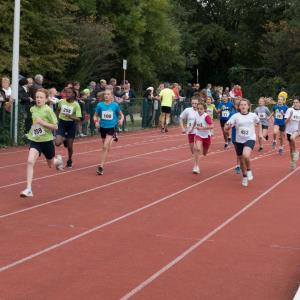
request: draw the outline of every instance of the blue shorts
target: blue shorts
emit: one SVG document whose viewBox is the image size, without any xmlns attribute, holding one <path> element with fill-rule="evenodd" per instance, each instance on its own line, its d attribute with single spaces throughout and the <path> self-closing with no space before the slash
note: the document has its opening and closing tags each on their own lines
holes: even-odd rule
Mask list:
<svg viewBox="0 0 300 300">
<path fill-rule="evenodd" d="M 73 121 L 66 121 L 59 119 L 57 134 L 58 135 L 64 137 L 68 139 L 74 139 L 76 134 L 76 123 Z"/>
<path fill-rule="evenodd" d="M 237 156 L 241 156 L 243 153 L 243 151 L 244 147 L 248 147 L 252 149 L 253 151 L 255 144 L 256 140 L 249 140 L 244 143 L 240 143 L 236 142 L 235 144 L 235 148 Z"/>
</svg>

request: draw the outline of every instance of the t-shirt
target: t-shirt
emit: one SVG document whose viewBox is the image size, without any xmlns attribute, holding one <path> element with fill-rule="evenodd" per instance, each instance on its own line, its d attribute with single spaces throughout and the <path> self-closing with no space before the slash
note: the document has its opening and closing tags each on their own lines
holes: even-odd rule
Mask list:
<svg viewBox="0 0 300 300">
<path fill-rule="evenodd" d="M 211 118 L 212 120 L 213 118 L 213 114 L 216 109 L 215 105 L 213 104 L 209 104 L 211 105 L 207 105 L 207 110 L 206 111 L 209 115 Z"/>
<path fill-rule="evenodd" d="M 191 107 L 187 108 L 181 113 L 180 118 L 187 121 L 187 133 L 190 133 L 195 134 L 195 128 L 191 133 L 191 128 L 192 128 L 195 122 L 196 118 L 198 114 L 198 111 L 193 109 L 194 108 Z"/>
<path fill-rule="evenodd" d="M 196 130 L 195 134 L 203 138 L 207 138 L 211 135 L 211 131 L 207 129 L 200 129 L 208 126 L 206 125 L 210 125 L 212 124 L 212 120 L 210 116 L 206 113 L 203 113 L 201 116 L 198 112 L 195 122 L 196 122 Z"/>
<path fill-rule="evenodd" d="M 222 101 L 217 105 L 218 110 L 221 110 L 220 114 L 220 118 L 222 121 L 226 121 L 231 117 L 234 106 L 234 104 L 233 103 L 228 101 L 227 103 L 226 103 Z"/>
<path fill-rule="evenodd" d="M 236 143 L 236 128 L 234 125 L 232 128 L 231 140 L 232 138 L 232 143 Z M 234 106 L 232 113 L 233 116 L 235 114 L 239 112 L 237 110 Z"/>
<path fill-rule="evenodd" d="M 48 123 L 53 124 L 57 124 L 57 118 L 55 114 L 51 108 L 47 105 L 44 105 L 40 107 L 35 105 L 36 106 L 31 107 L 30 111 L 32 114 L 32 121 L 33 123 L 29 132 L 28 137 L 29 140 L 37 142 L 45 142 L 53 140 L 53 135 L 52 130 L 43 126 L 39 124 L 35 124 L 35 118 L 39 118 Z"/>
<path fill-rule="evenodd" d="M 269 123 L 268 118 L 271 114 L 269 110 L 266 106 L 258 106 L 255 110 L 255 112 L 259 118 L 262 125 L 267 126 L 269 126 Z"/>
<path fill-rule="evenodd" d="M 239 112 L 235 114 L 228 120 L 227 124 L 231 125 L 236 127 L 236 142 L 239 143 L 245 143 L 249 140 L 256 140 L 255 125 L 259 123 L 260 123 L 260 121 L 258 117 L 255 113 L 249 112 L 250 113 L 244 115 Z"/>
<path fill-rule="evenodd" d="M 116 102 L 104 103 L 106 102 L 99 102 L 97 105 L 95 110 L 98 115 L 100 119 L 100 120 L 99 124 L 101 128 L 113 128 L 117 125 L 118 121 L 118 116 L 120 112 L 121 112 L 120 107 Z"/>
<path fill-rule="evenodd" d="M 161 98 L 161 106 L 164 106 L 171 107 L 173 102 L 173 97 L 175 97 L 175 95 L 173 91 L 174 90 L 168 89 L 170 88 L 166 88 L 162 90 L 159 95 Z"/>
<path fill-rule="evenodd" d="M 296 109 L 292 107 L 293 108 L 288 108 L 288 109 L 285 114 L 285 118 L 287 119 L 291 116 L 290 120 L 289 121 L 287 124 L 286 129 L 286 133 L 288 134 L 292 134 L 298 131 L 299 130 L 300 114 L 300 109 Z"/>
<path fill-rule="evenodd" d="M 285 125 L 285 114 L 288 109 L 288 106 L 286 105 L 279 105 L 277 104 L 273 106 L 274 118 L 274 125 L 282 126 Z"/>
<path fill-rule="evenodd" d="M 80 106 L 78 102 L 76 101 L 69 102 L 65 99 L 63 99 L 58 103 L 58 107 L 60 110 L 59 119 L 60 119 L 64 121 L 74 121 L 66 116 L 75 116 L 79 118 L 83 117 L 82 116 L 82 114 Z"/>
</svg>

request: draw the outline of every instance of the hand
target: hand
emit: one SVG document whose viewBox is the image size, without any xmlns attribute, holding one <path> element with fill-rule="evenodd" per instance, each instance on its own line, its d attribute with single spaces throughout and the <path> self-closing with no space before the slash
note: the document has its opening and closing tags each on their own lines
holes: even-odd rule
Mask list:
<svg viewBox="0 0 300 300">
<path fill-rule="evenodd" d="M 123 122 L 123 120 L 119 120 L 118 123 L 119 126 L 122 126 Z"/>
<path fill-rule="evenodd" d="M 98 129 L 99 129 L 100 126 L 98 121 L 93 124 L 95 124 L 95 128 Z"/>
<path fill-rule="evenodd" d="M 44 122 L 41 118 L 37 117 L 36 116 L 34 124 L 35 123 L 36 124 L 43 125 Z"/>
</svg>

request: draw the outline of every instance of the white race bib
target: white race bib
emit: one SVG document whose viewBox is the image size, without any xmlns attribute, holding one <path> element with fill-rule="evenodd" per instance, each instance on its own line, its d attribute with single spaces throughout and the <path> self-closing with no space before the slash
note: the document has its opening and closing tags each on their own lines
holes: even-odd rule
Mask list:
<svg viewBox="0 0 300 300">
<path fill-rule="evenodd" d="M 66 105 L 62 105 L 62 106 L 61 110 L 62 114 L 68 115 L 72 115 L 73 113 L 73 107 L 68 106 Z"/>
<path fill-rule="evenodd" d="M 112 120 L 113 118 L 113 111 L 102 111 L 102 115 L 101 119 L 106 120 Z"/>
<path fill-rule="evenodd" d="M 293 114 L 291 119 L 294 121 L 295 121 L 299 122 L 300 120 L 300 112 L 297 112 L 293 111 Z"/>
<path fill-rule="evenodd" d="M 34 124 L 33 126 L 32 124 L 32 133 L 33 137 L 37 137 L 41 136 L 45 134 L 45 130 L 44 127 L 38 124 Z"/>
<path fill-rule="evenodd" d="M 275 114 L 275 118 L 278 119 L 282 120 L 283 118 L 283 116 L 281 112 L 276 112 Z"/>
<path fill-rule="evenodd" d="M 230 114 L 231 113 L 227 110 L 223 110 L 225 111 L 222 111 L 222 117 L 224 118 L 228 118 Z"/>
<path fill-rule="evenodd" d="M 259 113 L 259 115 L 258 115 L 260 119 L 265 119 L 267 117 L 266 114 L 267 113 Z"/>
<path fill-rule="evenodd" d="M 245 127 L 240 127 L 239 126 L 238 131 L 239 136 L 244 137 L 249 137 L 250 135 L 250 129 Z"/>
</svg>

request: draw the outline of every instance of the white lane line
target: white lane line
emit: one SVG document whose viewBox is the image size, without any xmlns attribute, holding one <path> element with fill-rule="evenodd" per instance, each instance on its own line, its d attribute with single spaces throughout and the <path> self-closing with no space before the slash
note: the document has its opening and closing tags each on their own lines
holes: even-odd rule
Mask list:
<svg viewBox="0 0 300 300">
<path fill-rule="evenodd" d="M 175 196 L 193 188 L 199 185 L 215 178 L 233 169 L 232 167 L 222 171 L 203 180 L 199 182 L 177 191 L 146 205 L 134 210 L 114 219 L 85 231 L 79 234 L 55 244 L 42 250 L 37 252 L 18 260 L 4 266 L 0 267 L 0 273 L 6 270 L 10 269 L 19 265 L 27 261 L 29 261 L 35 258 L 74 241 L 101 229 L 108 226 L 123 220 L 142 211 L 154 206 Z M 168 167 L 166 165 L 165 167 L 147 172 L 148 174 Z M 139 174 L 131 177 L 135 178 L 143 175 Z M 174 166 L 181 162 L 171 165 Z M 96 190 L 96 188 L 91 190 Z M 82 194 L 81 192 L 77 194 Z M 189 161 L 189 159 L 185 161 Z"/>
<path fill-rule="evenodd" d="M 120 299 L 125 300 L 129 299 L 135 295 L 167 271 L 181 261 L 200 246 L 205 242 L 211 238 L 225 227 L 231 223 L 239 217 L 245 212 L 253 206 L 265 196 L 276 188 L 291 176 L 294 175 L 296 171 L 298 171 L 300 167 L 297 168 L 297 169 L 285 176 L 274 184 L 264 192 L 257 197 L 247 205 L 245 206 L 217 227 L 206 235 L 169 263 L 149 277 L 144 281 L 137 286 Z"/>
<path fill-rule="evenodd" d="M 46 202 L 33 206 L 6 214 L 0 215 L 0 219 L 2 219 L 28 211 L 41 207 L 48 205 L 68 199 L 77 196 L 98 190 L 120 183 L 146 175 L 177 165 L 187 162 L 191 160 L 191 158 L 184 160 L 175 163 L 169 164 L 159 168 L 152 170 L 144 172 L 128 177 L 123 178 L 103 185 L 88 189 L 82 191 L 77 193 L 72 194 L 56 199 Z M 219 154 L 221 152 L 213 152 L 209 155 Z"/>
<path fill-rule="evenodd" d="M 296 294 L 295 295 L 293 299 L 294 300 L 300 300 L 300 285 L 299 287 Z"/>
<path fill-rule="evenodd" d="M 90 229 L 63 241 L 55 244 L 42 250 L 25 257 L 7 265 L 0 267 L 0 273 L 6 270 L 10 269 L 27 261 L 34 259 L 34 258 L 42 255 L 72 242 L 101 229 L 110 225 L 118 222 L 129 217 L 147 209 L 167 200 L 175 196 L 193 188 L 213 179 L 226 173 L 232 170 L 235 167 L 231 167 L 226 169 L 207 178 L 197 183 L 191 185 L 159 199 L 146 205 L 134 210 L 114 219 Z M 161 169 L 168 168 L 169 166 L 173 166 L 181 162 L 174 164 L 170 165 L 160 168 Z M 131 178 L 135 178 L 143 175 L 138 174 Z M 150 173 L 155 172 L 155 170 L 145 172 Z M 260 159 L 262 157 L 256 157 L 254 160 Z M 265 156 L 270 156 L 274 154 L 269 154 Z M 187 160 L 182 162 L 190 161 L 190 159 Z M 127 179 L 121 179 L 124 181 Z M 77 194 L 82 194 L 81 192 Z M 68 196 L 63 198 L 70 197 Z M 96 190 L 96 188 L 92 190 Z"/>
<path fill-rule="evenodd" d="M 131 156 L 115 160 L 109 161 L 105 164 L 111 164 L 117 162 L 128 160 L 134 158 L 157 153 L 175 150 L 180 149 L 186 147 L 187 144 L 185 144 L 175 147 L 165 148 L 160 150 L 156 150 L 154 151 L 136 155 Z M 52 177 L 59 176 L 79 171 L 87 169 L 98 166 L 99 164 L 100 163 L 92 165 L 91 165 L 84 167 L 79 168 L 61 172 L 58 172 L 53 174 L 35 178 L 34 177 L 33 181 L 37 181 Z M 0 189 L 2 189 L 26 183 L 26 180 L 25 180 L 17 182 L 1 186 L 0 185 Z"/>
<path fill-rule="evenodd" d="M 141 145 L 146 145 L 150 144 L 155 143 L 158 141 L 163 142 L 169 142 L 178 141 L 178 139 L 160 140 L 162 139 L 152 139 L 150 140 L 146 140 L 142 142 L 136 142 L 131 144 L 127 144 L 119 146 L 115 146 L 112 148 L 112 152 L 113 151 L 117 149 L 120 149 L 138 146 Z M 87 154 L 95 152 L 101 152 L 101 145 L 100 147 L 99 145 L 98 149 L 95 149 L 83 152 L 78 152 L 73 154 L 73 156 L 75 156 Z M 27 162 L 21 162 L 23 163 L 9 164 L 11 165 L 0 166 L 0 169 L 3 169 L 27 164 Z M 41 158 L 36 162 L 39 163 L 46 164 L 45 160 Z M 67 157 L 67 155 L 63 155 L 63 157 Z M 59 151 L 56 152 L 60 153 Z M 99 144 L 100 145 L 100 141 Z"/>
</svg>

